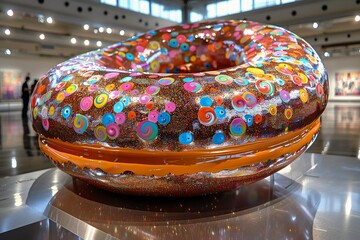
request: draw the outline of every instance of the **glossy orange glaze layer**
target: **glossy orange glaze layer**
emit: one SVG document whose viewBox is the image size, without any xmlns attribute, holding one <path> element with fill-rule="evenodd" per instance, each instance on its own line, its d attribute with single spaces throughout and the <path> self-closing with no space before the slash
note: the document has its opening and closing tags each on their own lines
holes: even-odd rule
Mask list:
<svg viewBox="0 0 360 240">
<path fill-rule="evenodd" d="M 97 148 L 93 145 L 78 144 L 76 145 L 52 139 L 40 138 L 40 146 L 42 151 L 53 160 L 62 163 L 70 162 L 82 168 L 99 169 L 110 174 L 120 174 L 126 171 L 131 171 L 138 175 L 151 176 L 151 175 L 162 176 L 170 173 L 175 175 L 192 174 L 199 172 L 210 172 L 215 173 L 224 170 L 233 170 L 245 166 L 279 158 L 286 154 L 292 154 L 311 142 L 314 135 L 319 131 L 320 125 L 320 119 L 317 120 L 303 128 L 280 136 L 266 139 L 260 139 L 255 142 L 241 145 L 212 150 L 211 149 L 203 150 L 179 152 L 154 152 L 142 150 L 108 148 L 98 145 Z M 89 157 L 84 157 L 85 151 Z M 121 162 L 113 161 L 119 158 Z"/>
</svg>

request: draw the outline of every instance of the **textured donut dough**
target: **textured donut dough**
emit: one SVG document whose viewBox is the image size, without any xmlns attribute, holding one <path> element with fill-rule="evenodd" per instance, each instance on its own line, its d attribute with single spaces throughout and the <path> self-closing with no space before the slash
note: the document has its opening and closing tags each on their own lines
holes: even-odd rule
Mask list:
<svg viewBox="0 0 360 240">
<path fill-rule="evenodd" d="M 297 35 L 279 27 L 247 21 L 220 21 L 175 26 L 152 31 L 117 44 L 77 56 L 56 66 L 44 75 L 37 85 L 31 100 L 33 127 L 39 135 L 41 149 L 59 168 L 71 175 L 112 191 L 141 195 L 185 196 L 206 194 L 228 190 L 259 180 L 286 166 L 308 148 L 316 137 L 320 126 L 320 116 L 326 106 L 328 98 L 328 80 L 326 71 L 318 55 L 310 45 Z"/>
</svg>

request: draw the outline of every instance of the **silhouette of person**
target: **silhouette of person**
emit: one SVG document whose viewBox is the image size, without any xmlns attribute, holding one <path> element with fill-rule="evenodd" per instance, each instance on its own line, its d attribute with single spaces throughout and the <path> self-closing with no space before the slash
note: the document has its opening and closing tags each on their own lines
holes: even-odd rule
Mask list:
<svg viewBox="0 0 360 240">
<path fill-rule="evenodd" d="M 36 85 L 38 81 L 38 79 L 34 79 L 34 81 L 32 85 L 31 86 L 31 90 L 30 95 L 32 95 Z"/>
<path fill-rule="evenodd" d="M 22 114 L 22 118 L 25 119 L 27 118 L 28 105 L 29 105 L 30 90 L 28 84 L 29 79 L 30 81 L 30 77 L 28 73 L 27 76 L 26 75 L 25 80 L 22 86 L 22 93 L 21 97 L 23 102 Z"/>
</svg>

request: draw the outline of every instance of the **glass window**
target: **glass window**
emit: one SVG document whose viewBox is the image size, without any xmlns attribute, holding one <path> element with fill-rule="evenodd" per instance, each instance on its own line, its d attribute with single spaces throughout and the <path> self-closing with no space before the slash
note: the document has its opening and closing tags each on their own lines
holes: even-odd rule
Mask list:
<svg viewBox="0 0 360 240">
<path fill-rule="evenodd" d="M 140 8 L 140 12 L 146 14 L 150 14 L 150 8 L 149 4 L 150 5 L 148 1 L 146 0 L 140 0 L 139 6 Z"/>
<path fill-rule="evenodd" d="M 190 22 L 197 22 L 203 20 L 203 15 L 199 13 L 192 11 L 190 13 Z"/>
<path fill-rule="evenodd" d="M 253 9 L 253 0 L 242 0 L 241 3 L 241 8 L 242 12 L 247 11 L 249 11 Z"/>
<path fill-rule="evenodd" d="M 101 0 L 101 3 L 108 4 L 108 5 L 117 6 L 117 0 Z"/>
<path fill-rule="evenodd" d="M 241 12 L 240 11 L 240 0 L 229 0 L 228 3 L 228 10 L 229 14 L 233 14 Z"/>
<path fill-rule="evenodd" d="M 155 3 L 151 3 L 151 12 L 153 16 L 155 16 L 160 17 L 161 15 L 162 6 L 159 4 Z"/>
<path fill-rule="evenodd" d="M 219 16 L 223 16 L 228 15 L 228 2 L 226 1 L 221 1 L 217 3 L 217 8 L 216 6 L 217 14 L 215 15 Z"/>
<path fill-rule="evenodd" d="M 216 3 L 211 3 L 213 4 L 209 4 L 206 6 L 207 12 L 207 18 L 215 18 L 217 16 L 216 9 Z"/>
<path fill-rule="evenodd" d="M 120 7 L 128 9 L 129 7 L 129 1 L 127 0 L 119 0 L 119 7 Z"/>
</svg>

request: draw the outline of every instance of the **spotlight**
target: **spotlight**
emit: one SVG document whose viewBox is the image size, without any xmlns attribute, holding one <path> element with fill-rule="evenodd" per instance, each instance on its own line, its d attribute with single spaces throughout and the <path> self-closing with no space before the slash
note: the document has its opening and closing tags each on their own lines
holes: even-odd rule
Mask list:
<svg viewBox="0 0 360 240">
<path fill-rule="evenodd" d="M 360 21 L 360 15 L 356 15 L 355 17 L 355 21 L 358 22 Z"/>
<path fill-rule="evenodd" d="M 326 57 L 330 57 L 330 53 L 326 51 L 325 53 L 324 51 L 324 56 Z"/>
<path fill-rule="evenodd" d="M 42 41 L 43 40 L 45 39 L 45 35 L 44 34 L 40 34 L 39 37 Z"/>
<path fill-rule="evenodd" d="M 84 24 L 83 28 L 85 29 L 83 30 L 87 30 L 85 31 L 89 30 L 89 25 L 88 24 Z"/>
<path fill-rule="evenodd" d="M 316 22 L 314 22 L 312 26 L 314 27 L 312 28 L 316 28 L 314 29 L 318 28 L 319 24 Z"/>
<path fill-rule="evenodd" d="M 11 50 L 10 49 L 6 49 L 5 51 L 5 55 L 11 55 Z"/>
<path fill-rule="evenodd" d="M 121 36 L 123 36 L 125 32 L 123 31 L 125 30 L 120 30 L 120 32 L 119 32 Z"/>
<path fill-rule="evenodd" d="M 12 9 L 10 9 L 7 11 L 7 15 L 11 17 L 11 15 L 12 17 L 14 13 Z"/>
<path fill-rule="evenodd" d="M 98 32 L 98 29 L 94 28 L 96 29 L 93 30 L 94 34 L 98 34 L 99 30 Z"/>
<path fill-rule="evenodd" d="M 97 41 L 96 44 L 99 48 L 100 47 L 102 46 L 102 42 L 101 41 Z"/>
<path fill-rule="evenodd" d="M 98 29 L 100 33 L 104 32 L 104 27 L 99 27 L 99 29 Z"/>
<path fill-rule="evenodd" d="M 4 32 L 6 35 L 10 35 L 11 33 L 12 32 L 8 29 L 5 29 Z"/>
<path fill-rule="evenodd" d="M 112 29 L 111 28 L 107 28 L 106 31 L 109 35 L 110 34 L 112 33 Z"/>
<path fill-rule="evenodd" d="M 72 44 L 76 44 L 77 41 L 76 38 L 72 37 L 74 38 L 70 38 L 72 39 L 70 40 Z"/>
<path fill-rule="evenodd" d="M 84 40 L 84 44 L 85 46 L 89 46 L 90 42 L 89 40 Z"/>
<path fill-rule="evenodd" d="M 47 17 L 46 21 L 48 22 L 46 23 L 52 24 L 53 22 L 53 21 L 52 17 Z"/>
</svg>

